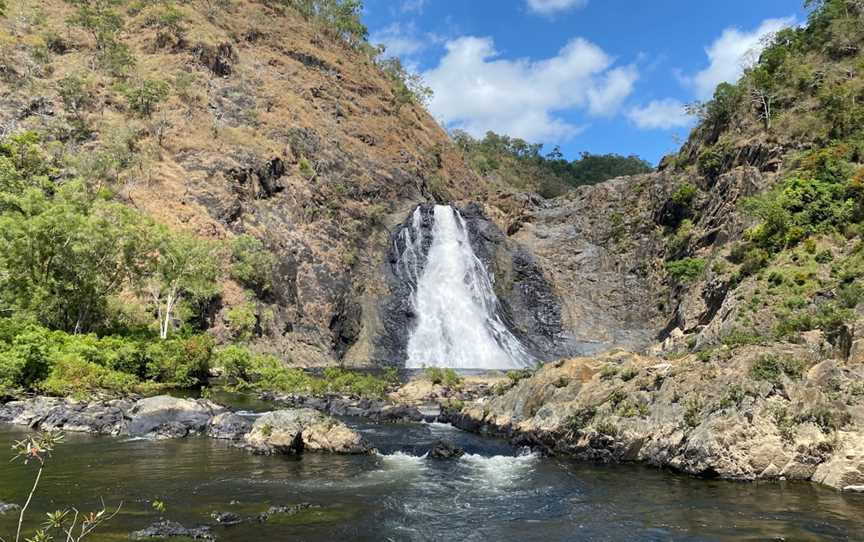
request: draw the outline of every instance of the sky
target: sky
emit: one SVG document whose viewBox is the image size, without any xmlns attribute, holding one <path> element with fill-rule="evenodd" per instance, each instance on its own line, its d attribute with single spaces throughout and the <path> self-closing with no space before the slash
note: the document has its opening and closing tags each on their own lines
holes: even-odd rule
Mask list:
<svg viewBox="0 0 864 542">
<path fill-rule="evenodd" d="M 388 55 L 400 57 L 406 67 L 420 74 L 435 93 L 428 108 L 445 129 L 462 129 L 479 138 L 488 130 L 543 144 L 545 153 L 558 144 L 569 159 L 578 158 L 580 152 L 636 154 L 656 164 L 662 156 L 678 149 L 694 122 L 684 111 L 685 104 L 710 98 L 717 83 L 737 80 L 743 68 L 757 57 L 763 38 L 784 27 L 803 23 L 807 16 L 799 0 L 365 0 L 363 19 L 370 30 L 370 42 L 385 44 Z"/>
</svg>

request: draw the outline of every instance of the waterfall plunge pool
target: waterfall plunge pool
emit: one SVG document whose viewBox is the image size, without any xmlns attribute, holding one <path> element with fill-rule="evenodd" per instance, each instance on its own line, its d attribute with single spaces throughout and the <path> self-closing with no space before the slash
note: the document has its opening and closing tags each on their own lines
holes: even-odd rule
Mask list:
<svg viewBox="0 0 864 542">
<path fill-rule="evenodd" d="M 441 541 L 619 541 L 858 540 L 864 531 L 864 497 L 842 494 L 813 484 L 773 482 L 741 483 L 699 479 L 634 465 L 600 466 L 526 454 L 501 441 L 475 436 L 438 423 L 381 425 L 348 420 L 379 448 L 380 455 L 362 457 L 309 454 L 298 457 L 256 456 L 211 439 L 137 440 L 69 434 L 49 464 L 33 504 L 32 525 L 42 520 L 41 513 L 68 505 L 96 507 L 101 496 L 109 506 L 124 501 L 121 513 L 89 541 L 128 540 L 129 532 L 143 528 L 160 519 L 150 504 L 154 498 L 166 502 L 165 517 L 189 527 L 212 523 L 211 512 L 233 512 L 252 517 L 272 506 L 306 502 L 320 506 L 274 522 L 253 522 L 231 527 L 214 527 L 213 533 L 220 541 Z M 33 469 L 1 461 L 0 466 L 0 501 L 22 502 L 32 482 Z M 456 461 L 438 461 L 422 457 L 431 444 L 442 437 L 464 447 L 468 453 Z M 12 533 L 17 515 L 0 515 L 0 537 Z M 25 433 L 0 424 L 0 443 L 9 443 Z"/>
</svg>

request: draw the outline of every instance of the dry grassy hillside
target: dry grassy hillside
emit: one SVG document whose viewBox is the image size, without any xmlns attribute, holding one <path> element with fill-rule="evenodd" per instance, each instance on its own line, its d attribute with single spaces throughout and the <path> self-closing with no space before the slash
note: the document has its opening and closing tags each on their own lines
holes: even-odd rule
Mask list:
<svg viewBox="0 0 864 542">
<path fill-rule="evenodd" d="M 325 360 L 354 342 L 359 329 L 360 300 L 374 284 L 369 278 L 381 261 L 388 236 L 386 225 L 402 220 L 410 205 L 430 199 L 461 199 L 484 192 L 480 180 L 469 170 L 435 121 L 377 66 L 364 45 L 352 47 L 319 24 L 276 2 L 198 0 L 189 2 L 140 1 L 92 2 L 91 20 L 81 21 L 81 10 L 64 0 L 19 0 L 10 5 L 0 23 L 0 135 L 34 129 L 56 160 L 60 179 L 82 173 L 161 222 L 208 238 L 227 239 L 244 232 L 261 239 L 278 258 L 271 293 L 258 300 L 226 278 L 220 299 L 210 311 L 211 325 L 217 333 L 228 334 L 225 307 L 250 303 L 256 315 L 256 329 L 268 346 L 308 363 Z M 105 6 L 120 19 L 118 23 L 98 10 Z"/>
</svg>

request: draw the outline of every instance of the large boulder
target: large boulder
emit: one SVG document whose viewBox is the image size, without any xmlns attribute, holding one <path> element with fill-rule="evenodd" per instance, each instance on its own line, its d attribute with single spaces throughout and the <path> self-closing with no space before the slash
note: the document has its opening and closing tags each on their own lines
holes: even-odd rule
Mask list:
<svg viewBox="0 0 864 542">
<path fill-rule="evenodd" d="M 207 431 L 208 436 L 215 439 L 228 440 L 240 440 L 245 434 L 249 432 L 252 426 L 252 422 L 247 418 L 232 412 L 225 412 L 215 416 L 210 422 Z"/>
<path fill-rule="evenodd" d="M 116 435 L 122 431 L 125 425 L 124 413 L 131 406 L 131 402 L 123 400 L 82 402 L 50 397 L 35 397 L 27 400 L 10 402 L 0 407 L 0 422 L 9 423 L 47 430 L 57 429 L 66 431 Z"/>
<path fill-rule="evenodd" d="M 130 533 L 130 539 L 135 540 L 162 539 L 177 538 L 199 540 L 214 540 L 215 538 L 208 527 L 187 528 L 177 522 L 169 521 L 161 521 L 141 530 Z"/>
<path fill-rule="evenodd" d="M 244 436 L 245 447 L 257 453 L 270 454 L 291 454 L 306 451 L 318 451 L 348 454 L 361 454 L 370 452 L 372 447 L 357 433 L 339 421 L 316 410 L 310 409 L 294 409 L 269 412 L 258 418 L 253 425 L 252 430 Z"/>
<path fill-rule="evenodd" d="M 191 433 L 201 433 L 206 430 L 215 415 L 223 413 L 225 409 L 209 401 L 203 400 L 182 399 L 163 395 L 143 399 L 137 402 L 128 413 L 129 421 L 125 432 L 131 436 L 151 436 L 163 438 L 172 438 L 183 437 Z"/>
</svg>

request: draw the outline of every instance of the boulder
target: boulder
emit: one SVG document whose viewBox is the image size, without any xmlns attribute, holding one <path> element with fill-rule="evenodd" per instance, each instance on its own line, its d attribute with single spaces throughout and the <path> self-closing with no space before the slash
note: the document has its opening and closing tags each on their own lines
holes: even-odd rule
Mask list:
<svg viewBox="0 0 864 542">
<path fill-rule="evenodd" d="M 212 418 L 207 429 L 207 433 L 211 438 L 225 440 L 240 440 L 252 427 L 252 422 L 247 418 L 232 412 L 224 412 Z"/>
<path fill-rule="evenodd" d="M 16 504 L 12 503 L 5 503 L 0 500 L 0 515 L 15 511 L 20 510 L 20 506 Z"/>
<path fill-rule="evenodd" d="M 245 435 L 244 440 L 245 447 L 257 453 L 270 454 L 291 454 L 306 451 L 318 451 L 349 454 L 369 453 L 371 448 L 361 435 L 337 420 L 313 409 L 294 409 L 268 412 L 256 420 L 250 432 Z"/>
<path fill-rule="evenodd" d="M 137 402 L 128 413 L 129 420 L 125 433 L 131 436 L 152 436 L 164 438 L 173 438 L 182 437 L 192 433 L 200 433 L 205 431 L 210 423 L 212 417 L 225 411 L 225 409 L 209 401 L 203 400 L 182 399 L 163 395 L 144 399 Z"/>
<path fill-rule="evenodd" d="M 461 448 L 452 443 L 447 441 L 440 440 L 435 442 L 429 452 L 429 457 L 433 459 L 441 459 L 445 460 L 450 459 L 456 459 L 464 455 L 465 451 Z"/>
<path fill-rule="evenodd" d="M 215 512 L 211 514 L 211 518 L 219 525 L 230 526 L 239 524 L 243 522 L 243 518 L 238 514 L 231 512 Z"/>
<path fill-rule="evenodd" d="M 272 516 L 285 515 L 290 516 L 309 509 L 321 508 L 317 505 L 308 503 L 300 503 L 286 506 L 272 506 L 266 511 L 258 515 L 258 522 L 267 522 Z"/>
<path fill-rule="evenodd" d="M 200 540 L 214 540 L 215 538 L 208 527 L 187 528 L 179 523 L 171 521 L 160 521 L 144 529 L 130 533 L 130 539 L 137 540 L 175 538 L 182 538 Z"/>
</svg>

